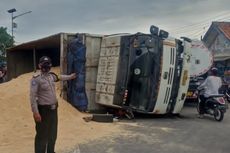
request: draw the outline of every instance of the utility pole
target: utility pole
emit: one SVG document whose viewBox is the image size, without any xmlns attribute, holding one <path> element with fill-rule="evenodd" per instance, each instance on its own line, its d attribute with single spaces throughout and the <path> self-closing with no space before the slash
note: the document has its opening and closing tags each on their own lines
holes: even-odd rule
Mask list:
<svg viewBox="0 0 230 153">
<path fill-rule="evenodd" d="M 14 35 L 13 32 L 14 30 L 12 29 L 17 28 L 17 24 L 15 22 L 14 24 L 14 19 L 18 17 L 19 17 L 32 12 L 33 11 L 29 11 L 15 16 L 12 14 L 17 11 L 15 8 L 13 8 L 7 11 L 9 12 L 7 13 L 11 13 L 11 34 L 13 39 Z"/>
<path fill-rule="evenodd" d="M 8 10 L 8 13 L 11 13 L 11 28 L 12 26 L 11 31 L 11 35 L 13 39 L 13 13 L 17 11 L 16 10 L 15 8 Z"/>
</svg>

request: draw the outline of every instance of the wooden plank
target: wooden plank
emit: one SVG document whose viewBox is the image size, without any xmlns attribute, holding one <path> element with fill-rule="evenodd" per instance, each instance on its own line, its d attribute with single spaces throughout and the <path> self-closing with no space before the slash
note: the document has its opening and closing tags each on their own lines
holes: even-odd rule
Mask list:
<svg viewBox="0 0 230 153">
<path fill-rule="evenodd" d="M 119 63 L 120 45 L 120 41 L 121 37 L 119 36 L 114 36 L 110 37 L 107 37 L 103 38 L 102 42 L 101 49 L 100 57 L 98 67 L 97 81 L 96 92 L 96 102 L 107 106 L 115 106 L 113 100 L 114 102 L 115 85 L 117 80 L 117 75 Z"/>
<path fill-rule="evenodd" d="M 96 67 L 98 66 L 100 53 L 101 43 L 102 38 L 100 37 L 94 37 L 86 36 L 86 67 Z"/>
<path fill-rule="evenodd" d="M 67 74 L 67 48 L 68 38 L 67 34 L 63 33 L 61 33 L 60 38 L 60 73 L 63 74 Z M 67 83 L 65 80 L 64 82 L 62 81 L 60 83 L 62 96 L 66 101 L 67 99 Z"/>
</svg>

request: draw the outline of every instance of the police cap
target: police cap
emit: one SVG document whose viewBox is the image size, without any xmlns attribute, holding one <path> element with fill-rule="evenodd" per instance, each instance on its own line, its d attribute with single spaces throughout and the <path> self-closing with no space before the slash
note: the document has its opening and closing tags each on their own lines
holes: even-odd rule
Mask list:
<svg viewBox="0 0 230 153">
<path fill-rule="evenodd" d="M 44 56 L 39 59 L 39 64 L 43 64 L 48 63 L 46 64 L 51 64 L 51 60 L 48 56 Z"/>
</svg>

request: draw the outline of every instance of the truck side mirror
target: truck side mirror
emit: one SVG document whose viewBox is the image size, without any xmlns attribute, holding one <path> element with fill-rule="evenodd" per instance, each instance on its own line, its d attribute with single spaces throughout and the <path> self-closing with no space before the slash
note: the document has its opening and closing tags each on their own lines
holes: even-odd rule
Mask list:
<svg viewBox="0 0 230 153">
<path fill-rule="evenodd" d="M 153 36 L 154 35 L 158 36 L 159 28 L 153 25 L 150 27 L 150 32 Z"/>
<path fill-rule="evenodd" d="M 168 38 L 169 33 L 163 30 L 160 30 L 159 37 L 164 39 L 167 38 Z"/>
</svg>

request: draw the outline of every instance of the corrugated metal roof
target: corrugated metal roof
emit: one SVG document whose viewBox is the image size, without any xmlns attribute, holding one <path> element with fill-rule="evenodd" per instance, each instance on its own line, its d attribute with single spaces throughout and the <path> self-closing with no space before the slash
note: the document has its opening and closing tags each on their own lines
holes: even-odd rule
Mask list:
<svg viewBox="0 0 230 153">
<path fill-rule="evenodd" d="M 230 22 L 213 22 L 214 25 L 215 23 L 216 28 L 217 28 L 224 34 L 226 38 L 230 40 Z"/>
<path fill-rule="evenodd" d="M 218 26 L 219 28 L 228 39 L 230 40 L 230 22 L 220 22 L 216 24 L 220 25 Z"/>
<path fill-rule="evenodd" d="M 60 44 L 61 34 L 65 34 L 70 36 L 70 35 L 74 36 L 77 34 L 75 33 L 57 33 L 59 34 L 55 34 L 47 37 L 32 41 L 24 43 L 18 45 L 7 49 L 7 52 L 22 50 L 33 50 L 34 48 L 37 49 L 42 49 L 53 48 L 60 47 Z M 86 35 L 86 36 L 95 37 L 100 37 L 100 39 L 103 35 L 98 34 L 94 34 L 82 33 Z"/>
<path fill-rule="evenodd" d="M 24 43 L 21 44 L 7 49 L 7 52 L 11 51 L 24 50 L 33 50 L 34 48 L 36 49 L 51 48 L 55 47 L 60 46 L 60 37 L 61 33 L 59 33 L 54 35 L 53 35 L 40 39 Z"/>
<path fill-rule="evenodd" d="M 205 43 L 208 48 L 210 48 L 213 43 L 218 35 L 221 34 L 224 36 L 225 36 L 226 40 L 229 40 L 230 42 L 230 22 L 212 22 L 212 23 L 207 32 L 206 32 L 202 41 Z"/>
</svg>

